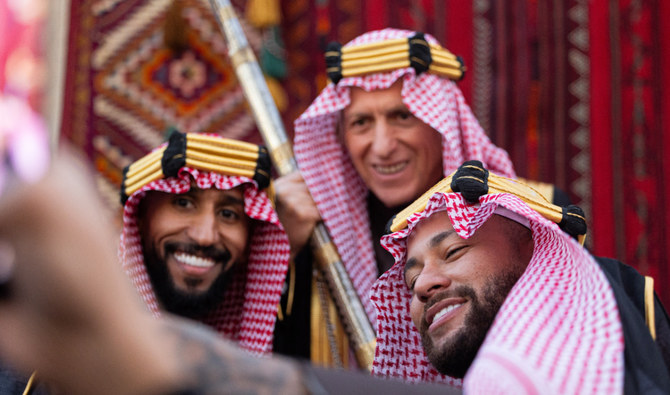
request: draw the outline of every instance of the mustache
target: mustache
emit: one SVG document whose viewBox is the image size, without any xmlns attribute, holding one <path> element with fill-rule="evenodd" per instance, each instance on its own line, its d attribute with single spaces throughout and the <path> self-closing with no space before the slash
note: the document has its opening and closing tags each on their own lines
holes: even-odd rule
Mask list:
<svg viewBox="0 0 670 395">
<path fill-rule="evenodd" d="M 205 258 L 211 259 L 218 263 L 226 263 L 231 259 L 231 255 L 228 250 L 212 246 L 202 246 L 194 243 L 174 242 L 167 242 L 164 247 L 166 255 L 179 251 Z"/>
<path fill-rule="evenodd" d="M 466 298 L 472 300 L 477 300 L 477 296 L 475 291 L 472 287 L 465 285 L 461 285 L 456 287 L 445 290 L 435 294 L 425 303 L 424 308 L 424 314 L 434 305 L 439 302 L 445 299 L 450 298 Z"/>
</svg>

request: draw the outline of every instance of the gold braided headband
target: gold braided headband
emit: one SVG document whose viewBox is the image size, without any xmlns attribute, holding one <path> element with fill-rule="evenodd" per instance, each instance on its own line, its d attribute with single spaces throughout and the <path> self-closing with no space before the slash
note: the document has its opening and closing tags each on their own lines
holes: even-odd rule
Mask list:
<svg viewBox="0 0 670 395">
<path fill-rule="evenodd" d="M 422 33 L 418 33 L 408 38 L 391 39 L 378 42 L 346 47 L 342 47 L 339 43 L 333 42 L 329 44 L 325 54 L 327 67 L 326 71 L 330 79 L 336 84 L 343 77 L 357 76 L 409 67 L 414 67 L 418 74 L 425 71 L 444 76 L 453 80 L 459 80 L 463 78 L 465 69 L 462 59 L 456 56 L 438 44 L 429 44 Z"/>
<path fill-rule="evenodd" d="M 388 232 L 396 232 L 403 229 L 407 226 L 407 220 L 410 215 L 424 210 L 431 196 L 437 192 L 449 193 L 454 192 L 461 192 L 466 199 L 471 202 L 477 202 L 480 195 L 499 193 L 510 193 L 520 198 L 531 208 L 547 219 L 558 224 L 567 233 L 576 238 L 583 245 L 586 233 L 586 222 L 583 212 L 576 206 L 560 207 L 549 202 L 536 190 L 524 183 L 488 172 L 479 161 L 470 161 L 465 163 L 454 173 L 443 179 L 407 207 L 393 217 L 388 227 Z"/>
<path fill-rule="evenodd" d="M 135 192 L 144 186 L 158 179 L 176 176 L 182 167 L 187 166 L 191 168 L 233 176 L 243 176 L 254 179 L 258 184 L 260 189 L 264 189 L 270 186 L 270 161 L 266 148 L 250 143 L 219 137 L 188 133 L 184 134 L 175 130 L 170 136 L 168 145 L 146 155 L 124 169 L 124 176 L 121 188 L 121 197 L 122 205 Z"/>
</svg>

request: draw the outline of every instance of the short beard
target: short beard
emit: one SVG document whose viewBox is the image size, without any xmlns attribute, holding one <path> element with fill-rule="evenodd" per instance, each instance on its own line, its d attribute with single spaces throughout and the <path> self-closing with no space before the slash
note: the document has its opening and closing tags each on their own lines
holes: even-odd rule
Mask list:
<svg viewBox="0 0 670 395">
<path fill-rule="evenodd" d="M 183 291 L 176 286 L 168 270 L 166 261 L 160 258 L 154 246 L 146 249 L 144 253 L 145 266 L 157 298 L 164 310 L 177 315 L 193 319 L 202 319 L 212 312 L 224 299 L 224 295 L 232 277 L 233 270 L 237 265 L 232 265 L 231 269 L 222 271 L 206 291 L 196 294 Z M 229 251 L 215 252 L 208 248 L 204 248 L 196 245 L 168 244 L 165 248 L 165 257 L 177 250 L 190 251 L 200 250 L 205 252 L 205 256 L 210 256 L 219 264 L 226 266 L 231 257 Z"/>
<path fill-rule="evenodd" d="M 429 361 L 440 373 L 456 378 L 463 378 L 472 363 L 490 328 L 496 315 L 510 291 L 517 281 L 522 273 L 517 273 L 509 271 L 488 280 L 481 301 L 473 288 L 464 285 L 437 295 L 436 298 L 443 299 L 443 295 L 447 294 L 451 297 L 467 297 L 470 301 L 470 311 L 465 318 L 463 327 L 451 336 L 450 340 L 439 348 L 435 345 L 427 334 L 428 325 L 424 322 L 419 331 L 421 335 L 423 346 Z"/>
</svg>

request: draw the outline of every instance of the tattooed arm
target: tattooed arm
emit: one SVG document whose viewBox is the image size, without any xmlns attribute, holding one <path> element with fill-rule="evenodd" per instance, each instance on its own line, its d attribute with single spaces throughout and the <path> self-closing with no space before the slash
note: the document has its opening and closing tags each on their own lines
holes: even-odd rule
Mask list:
<svg viewBox="0 0 670 395">
<path fill-rule="evenodd" d="M 445 395 L 462 394 L 460 389 L 438 384 L 407 384 L 396 381 L 375 378 L 361 372 L 357 372 L 322 368 L 303 362 L 276 357 L 260 359 L 253 357 L 223 341 L 208 328 L 175 318 L 166 323 L 164 328 L 169 339 L 167 343 L 174 352 L 181 356 L 180 363 L 186 378 L 182 383 L 182 392 L 177 391 L 173 394 L 209 394 L 232 393 L 275 394 L 310 394 L 314 395 L 337 394 L 374 394 L 397 395 L 417 394 L 426 395 L 436 394 Z"/>
<path fill-rule="evenodd" d="M 299 394 L 307 392 L 302 382 L 303 377 L 298 363 L 287 359 L 273 358 L 257 358 L 236 347 L 232 343 L 222 340 L 217 334 L 206 327 L 177 317 L 165 320 L 161 331 L 166 345 L 173 354 L 184 377 L 178 388 L 189 394 L 249 393 L 258 394 Z"/>
</svg>

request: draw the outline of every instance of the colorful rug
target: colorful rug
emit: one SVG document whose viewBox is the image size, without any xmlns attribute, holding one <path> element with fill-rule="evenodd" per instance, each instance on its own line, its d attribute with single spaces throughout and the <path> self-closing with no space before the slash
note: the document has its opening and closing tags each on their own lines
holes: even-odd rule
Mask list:
<svg viewBox="0 0 670 395">
<path fill-rule="evenodd" d="M 172 1 L 168 0 L 138 0 L 114 1 L 72 0 L 69 59 L 62 137 L 81 149 L 95 165 L 101 175 L 100 182 L 101 189 L 112 205 L 116 197 L 123 167 L 158 145 L 164 140 L 164 131 L 172 125 L 183 131 L 221 134 L 233 138 L 256 142 L 260 141 L 241 89 L 228 62 L 224 41 L 212 13 L 208 2 L 193 0 Z M 251 44 L 260 42 L 259 33 L 250 28 L 247 32 Z"/>
</svg>

